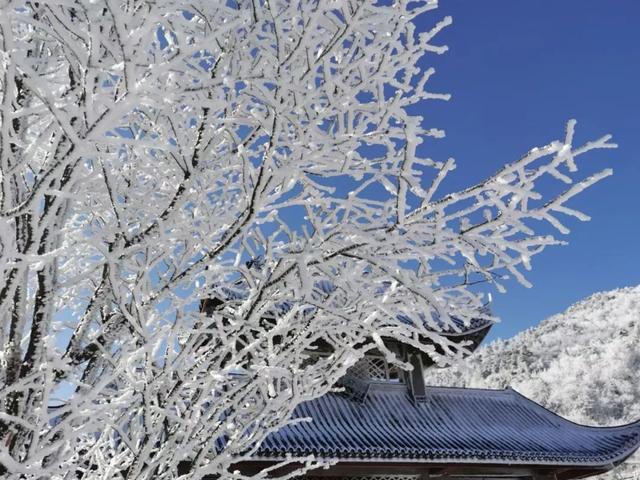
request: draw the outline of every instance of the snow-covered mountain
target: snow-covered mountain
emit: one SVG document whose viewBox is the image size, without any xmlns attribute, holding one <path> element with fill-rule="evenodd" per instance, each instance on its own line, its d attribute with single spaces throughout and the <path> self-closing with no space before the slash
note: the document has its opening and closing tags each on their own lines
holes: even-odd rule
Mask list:
<svg viewBox="0 0 640 480">
<path fill-rule="evenodd" d="M 563 313 L 552 316 L 535 327 L 527 330 L 508 340 L 497 340 L 481 348 L 462 363 L 445 369 L 430 369 L 428 382 L 437 385 L 494 388 L 511 387 L 555 412 L 576 422 L 591 425 L 614 425 L 626 423 L 640 418 L 640 285 L 595 294 L 575 304 Z M 634 477 L 640 480 L 640 455 L 636 454 L 627 466 L 616 471 L 621 478 Z"/>
</svg>

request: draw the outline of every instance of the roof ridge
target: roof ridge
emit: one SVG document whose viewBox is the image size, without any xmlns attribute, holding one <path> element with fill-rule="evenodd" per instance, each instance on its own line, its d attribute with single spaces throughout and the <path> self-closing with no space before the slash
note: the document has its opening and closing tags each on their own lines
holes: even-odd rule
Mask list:
<svg viewBox="0 0 640 480">
<path fill-rule="evenodd" d="M 510 386 L 500 389 L 481 387 L 461 387 L 453 386 L 431 385 L 426 385 L 425 388 L 431 391 L 454 392 L 469 393 L 474 393 L 487 392 L 504 395 L 508 394 L 509 390 L 512 390 Z"/>
</svg>

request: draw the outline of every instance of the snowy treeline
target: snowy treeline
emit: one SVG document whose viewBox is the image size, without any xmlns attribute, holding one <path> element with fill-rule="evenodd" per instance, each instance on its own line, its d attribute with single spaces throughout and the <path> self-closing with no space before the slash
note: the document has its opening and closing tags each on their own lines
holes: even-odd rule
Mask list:
<svg viewBox="0 0 640 480">
<path fill-rule="evenodd" d="M 589 218 L 566 204 L 573 196 L 612 172 L 578 172 L 581 156 L 594 149 L 613 148 L 609 135 L 584 144 L 575 140 L 572 120 L 558 140 L 534 149 L 481 182 L 458 192 L 442 192 L 439 185 L 456 168 L 453 159 L 429 158 L 424 147 L 445 133 L 414 112 L 449 96 L 430 89 L 429 55 L 445 53 L 436 36 L 452 19 L 429 17 L 434 28 L 418 32 L 415 17 L 434 15 L 435 1 L 305 0 L 55 0 L 39 1 L 0 1 L 0 474 L 10 478 L 198 478 L 210 474 L 240 479 L 234 468 L 267 433 L 285 424 L 297 403 L 323 394 L 368 350 L 379 347 L 394 363 L 403 363 L 383 345 L 382 336 L 410 343 L 441 362 L 463 355 L 457 346 L 438 334 L 453 314 L 465 321 L 477 316 L 486 298 L 476 290 L 479 282 L 501 290 L 508 276 L 524 284 L 530 258 L 558 242 L 549 232 L 567 233 L 566 217 Z M 322 347 L 329 355 L 310 361 L 309 351 Z"/>
<path fill-rule="evenodd" d="M 428 381 L 433 384 L 470 387 L 501 388 L 510 386 L 555 412 L 576 422 L 589 425 L 611 426 L 631 422 L 640 418 L 640 286 L 594 294 L 572 306 L 563 313 L 555 315 L 508 340 L 497 340 L 481 348 L 466 360 L 450 368 L 428 371 Z M 622 477 L 635 476 L 640 477 L 640 454 L 629 460 L 629 465 L 620 468 L 618 472 Z"/>
</svg>

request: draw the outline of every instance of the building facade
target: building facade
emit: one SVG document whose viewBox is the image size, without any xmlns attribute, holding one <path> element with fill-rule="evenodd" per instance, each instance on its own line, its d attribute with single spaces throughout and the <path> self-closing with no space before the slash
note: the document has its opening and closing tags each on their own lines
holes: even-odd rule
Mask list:
<svg viewBox="0 0 640 480">
<path fill-rule="evenodd" d="M 403 355 L 415 367 L 412 373 L 399 371 L 381 356 L 369 355 L 353 367 L 341 382 L 342 390 L 302 404 L 295 410 L 294 417 L 312 419 L 285 427 L 270 435 L 261 445 L 252 462 L 246 462 L 238 467 L 247 472 L 256 471 L 287 458 L 303 458 L 311 455 L 333 463 L 332 467 L 313 472 L 307 478 L 377 480 L 443 479 L 506 479 L 565 480 L 587 477 L 609 471 L 629 457 L 640 445 L 640 421 L 627 425 L 603 428 L 579 425 L 557 415 L 512 389 L 495 390 L 431 387 L 424 385 L 424 369 L 429 367 L 429 359 L 419 353 L 405 350 Z M 480 321 L 447 334 L 478 346 L 491 326 L 489 322 Z"/>
</svg>

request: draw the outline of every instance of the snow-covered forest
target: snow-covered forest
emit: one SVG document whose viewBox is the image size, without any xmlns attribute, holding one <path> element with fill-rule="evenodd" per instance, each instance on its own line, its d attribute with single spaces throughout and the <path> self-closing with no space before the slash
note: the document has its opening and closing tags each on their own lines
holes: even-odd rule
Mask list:
<svg viewBox="0 0 640 480">
<path fill-rule="evenodd" d="M 557 139 L 530 151 L 482 181 L 456 192 L 442 191 L 441 184 L 456 169 L 453 158 L 431 158 L 421 148 L 445 134 L 417 111 L 450 97 L 429 87 L 434 71 L 423 59 L 446 52 L 437 35 L 452 19 L 438 17 L 435 1 L 396 2 L 291 0 L 116 0 L 19 2 L 0 2 L 0 476 L 18 479 L 101 479 L 244 478 L 231 467 L 251 454 L 264 436 L 286 423 L 297 403 L 322 395 L 366 352 L 377 347 L 393 363 L 408 367 L 381 342 L 383 337 L 413 345 L 441 364 L 464 355 L 462 348 L 438 333 L 444 328 L 456 328 L 451 315 L 465 322 L 483 315 L 488 290 L 502 290 L 508 281 L 526 282 L 531 257 L 560 243 L 571 222 L 589 218 L 566 203 L 583 190 L 612 173 L 605 165 L 583 171 L 581 162 L 597 149 L 615 148 L 608 135 L 586 142 L 570 120 Z M 415 18 L 429 18 L 430 29 L 417 30 Z M 300 472 L 319 465 L 308 457 Z M 327 356 L 309 355 L 322 346 Z"/>
<path fill-rule="evenodd" d="M 477 350 L 473 355 L 456 365 L 443 369 L 430 369 L 427 381 L 431 384 L 483 388 L 503 388 L 510 386 L 553 411 L 576 422 L 589 425 L 610 426 L 627 423 L 640 419 L 640 285 L 596 294 L 575 304 L 562 313 L 553 316 L 508 340 L 497 340 Z M 640 454 L 615 472 L 623 477 L 640 478 Z"/>
</svg>

